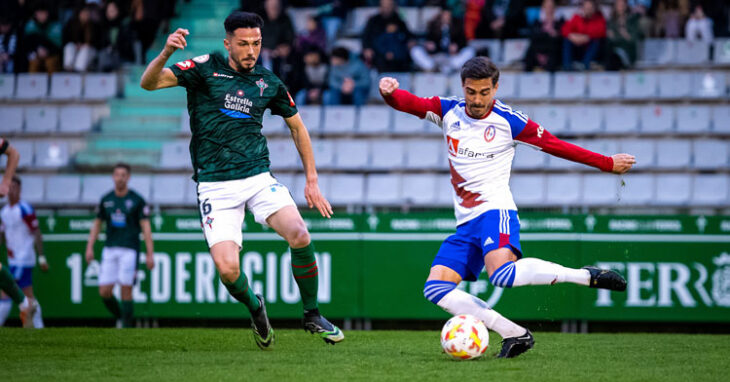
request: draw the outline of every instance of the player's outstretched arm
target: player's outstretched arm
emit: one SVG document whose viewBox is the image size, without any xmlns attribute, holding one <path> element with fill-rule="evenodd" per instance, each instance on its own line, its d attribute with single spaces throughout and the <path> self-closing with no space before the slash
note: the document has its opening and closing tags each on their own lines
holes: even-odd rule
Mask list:
<svg viewBox="0 0 730 382">
<path fill-rule="evenodd" d="M 321 192 L 318 185 L 318 179 L 310 137 L 299 113 L 284 119 L 291 132 L 292 137 L 299 153 L 304 169 L 306 178 L 305 193 L 305 198 L 309 208 L 316 208 L 323 217 L 330 218 L 333 213 L 331 205 Z"/>
<path fill-rule="evenodd" d="M 150 63 L 146 68 L 142 76 L 140 83 L 141 87 L 147 90 L 154 90 L 176 86 L 179 84 L 177 78 L 169 68 L 165 68 L 165 65 L 170 56 L 178 49 L 184 49 L 187 44 L 185 37 L 189 35 L 188 29 L 178 28 L 176 31 L 168 36 L 165 46 L 159 55 L 154 59 Z"/>
<path fill-rule="evenodd" d="M 388 105 L 399 111 L 405 112 L 416 116 L 422 119 L 426 117 L 430 111 L 441 119 L 441 103 L 439 97 L 424 98 L 416 96 L 405 90 L 399 89 L 399 84 L 396 78 L 384 77 L 379 81 L 379 90 L 383 98 Z"/>
<path fill-rule="evenodd" d="M 18 151 L 11 145 L 8 142 L 4 154 L 8 156 L 5 172 L 3 176 L 2 181 L 0 184 L 0 197 L 4 196 L 8 193 L 10 185 L 12 179 L 15 174 L 19 161 L 20 156 Z"/>
<path fill-rule="evenodd" d="M 96 241 L 101 228 L 101 220 L 98 218 L 96 218 L 91 228 L 89 236 L 87 243 L 85 254 L 85 258 L 87 263 L 91 263 L 94 259 L 94 245 Z"/>
</svg>

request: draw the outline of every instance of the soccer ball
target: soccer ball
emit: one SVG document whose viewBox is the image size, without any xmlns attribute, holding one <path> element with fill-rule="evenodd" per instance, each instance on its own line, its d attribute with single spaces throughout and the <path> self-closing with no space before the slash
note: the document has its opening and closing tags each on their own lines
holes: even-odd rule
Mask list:
<svg viewBox="0 0 730 382">
<path fill-rule="evenodd" d="M 443 327 L 441 334 L 441 345 L 445 353 L 456 359 L 462 359 L 464 360 L 477 358 L 485 352 L 489 343 L 489 336 L 487 328 L 482 321 L 471 315 L 459 315 L 453 317 L 447 321 Z"/>
</svg>

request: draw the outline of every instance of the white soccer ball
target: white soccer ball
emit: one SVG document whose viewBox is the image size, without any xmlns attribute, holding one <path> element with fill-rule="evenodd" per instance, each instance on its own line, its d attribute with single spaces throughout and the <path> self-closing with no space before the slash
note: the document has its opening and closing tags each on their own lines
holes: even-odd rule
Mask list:
<svg viewBox="0 0 730 382">
<path fill-rule="evenodd" d="M 477 358 L 485 352 L 489 343 L 489 336 L 487 328 L 482 321 L 471 315 L 459 315 L 453 317 L 447 321 L 443 327 L 441 334 L 441 344 L 445 353 L 456 359 L 472 359 Z"/>
</svg>

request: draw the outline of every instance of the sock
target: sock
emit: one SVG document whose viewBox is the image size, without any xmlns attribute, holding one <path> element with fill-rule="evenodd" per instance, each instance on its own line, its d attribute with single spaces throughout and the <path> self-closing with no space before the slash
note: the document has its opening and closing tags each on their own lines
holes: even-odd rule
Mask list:
<svg viewBox="0 0 730 382">
<path fill-rule="evenodd" d="M 14 302 L 19 305 L 22 303 L 25 297 L 22 291 L 18 286 L 14 277 L 10 273 L 6 266 L 5 267 L 0 268 L 0 289 L 8 295 L 12 300 Z"/>
<path fill-rule="evenodd" d="M 134 325 L 133 318 L 134 304 L 132 300 L 122 300 L 121 305 L 121 313 L 122 323 L 124 328 L 132 328 Z"/>
<path fill-rule="evenodd" d="M 452 315 L 469 314 L 474 316 L 483 321 L 487 328 L 496 332 L 503 338 L 509 338 L 524 335 L 528 330 L 507 319 L 497 312 L 489 307 L 484 301 L 459 289 L 453 289 L 444 295 L 436 304 Z"/>
<path fill-rule="evenodd" d="M 507 262 L 500 267 L 491 275 L 489 279 L 492 284 L 499 287 L 507 287 L 531 285 L 551 285 L 557 283 L 573 283 L 588 286 L 590 279 L 590 273 L 585 269 L 574 269 L 565 267 L 558 264 L 535 258 L 526 258 L 513 262 Z"/>
<path fill-rule="evenodd" d="M 251 313 L 255 312 L 261 307 L 258 299 L 250 288 L 245 273 L 241 272 L 239 278 L 231 284 L 224 282 L 223 283 L 231 295 L 237 300 L 245 304 Z"/>
<path fill-rule="evenodd" d="M 318 290 L 318 270 L 314 252 L 314 247 L 311 242 L 308 246 L 301 248 L 291 248 L 291 259 L 292 271 L 302 297 L 303 307 L 305 311 L 313 310 L 318 308 L 317 298 Z"/>
<path fill-rule="evenodd" d="M 7 317 L 8 317 L 13 304 L 12 300 L 8 299 L 4 299 L 0 300 L 0 327 L 2 327 L 7 319 Z"/>
<path fill-rule="evenodd" d="M 117 300 L 113 295 L 112 297 L 106 298 L 102 298 L 102 300 L 106 308 L 111 312 L 113 316 L 117 319 L 121 318 L 122 315 L 119 304 Z"/>
<path fill-rule="evenodd" d="M 44 324 L 42 318 L 41 311 L 41 307 L 37 300 L 36 301 L 36 310 L 32 318 L 34 326 L 37 329 L 44 328 Z"/>
</svg>

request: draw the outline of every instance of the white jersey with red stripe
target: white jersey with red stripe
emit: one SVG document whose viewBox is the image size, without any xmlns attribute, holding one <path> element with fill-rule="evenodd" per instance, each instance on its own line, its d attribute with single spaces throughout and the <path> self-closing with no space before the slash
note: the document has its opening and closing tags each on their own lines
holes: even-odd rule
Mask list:
<svg viewBox="0 0 730 382">
<path fill-rule="evenodd" d="M 36 263 L 36 255 L 34 247 L 35 230 L 39 229 L 38 222 L 33 208 L 27 203 L 21 200 L 17 204 L 13 205 L 7 204 L 0 209 L 0 219 L 2 219 L 2 228 L 6 241 L 6 246 L 8 250 L 8 264 L 12 266 L 33 267 Z"/>
</svg>

